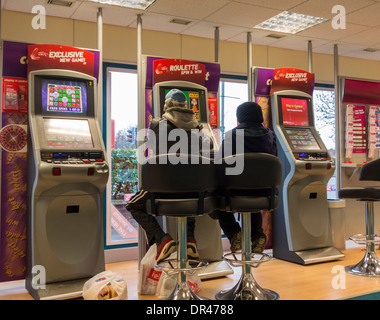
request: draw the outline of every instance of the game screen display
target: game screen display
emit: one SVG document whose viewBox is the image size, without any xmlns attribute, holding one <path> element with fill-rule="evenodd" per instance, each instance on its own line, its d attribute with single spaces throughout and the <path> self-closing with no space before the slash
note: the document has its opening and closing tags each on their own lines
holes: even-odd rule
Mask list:
<svg viewBox="0 0 380 320">
<path fill-rule="evenodd" d="M 48 114 L 52 112 L 56 113 L 86 115 L 87 113 L 87 87 L 85 82 L 77 81 L 60 80 L 50 79 L 42 79 L 42 114 Z"/>
<path fill-rule="evenodd" d="M 308 103 L 307 99 L 287 98 L 281 96 L 282 119 L 283 125 L 304 126 L 309 126 Z"/>
<path fill-rule="evenodd" d="M 48 118 L 44 118 L 44 128 L 47 147 L 56 148 L 93 148 L 93 144 L 90 130 L 88 120 L 72 119 Z"/>
<path fill-rule="evenodd" d="M 300 150 L 300 149 L 313 150 L 320 150 L 320 147 L 310 129 L 306 129 L 286 128 L 286 133 L 289 141 L 293 149 Z"/>
<path fill-rule="evenodd" d="M 185 95 L 187 99 L 188 108 L 194 111 L 196 119 L 201 122 L 201 111 L 200 113 L 201 107 L 201 101 L 202 97 L 201 96 L 203 91 L 192 90 L 180 89 Z M 169 92 L 172 88 L 165 88 L 164 93 L 164 97 Z M 203 95 L 203 100 L 204 98 L 204 93 Z"/>
</svg>

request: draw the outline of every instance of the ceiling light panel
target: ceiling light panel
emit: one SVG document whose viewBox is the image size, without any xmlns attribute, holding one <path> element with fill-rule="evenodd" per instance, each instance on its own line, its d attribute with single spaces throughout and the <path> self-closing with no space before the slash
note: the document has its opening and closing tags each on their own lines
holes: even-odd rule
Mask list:
<svg viewBox="0 0 380 320">
<path fill-rule="evenodd" d="M 130 8 L 146 10 L 155 0 L 89 0 L 87 1 L 96 2 L 102 4 L 112 5 L 117 6 L 127 7 Z"/>
<path fill-rule="evenodd" d="M 307 15 L 285 11 L 255 26 L 254 28 L 275 32 L 279 32 L 291 34 L 295 34 L 302 31 L 326 21 L 327 19 Z"/>
</svg>

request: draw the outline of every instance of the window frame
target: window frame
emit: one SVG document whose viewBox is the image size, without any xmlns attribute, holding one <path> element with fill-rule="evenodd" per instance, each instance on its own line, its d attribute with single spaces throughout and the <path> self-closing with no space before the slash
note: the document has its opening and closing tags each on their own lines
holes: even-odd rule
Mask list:
<svg viewBox="0 0 380 320">
<path fill-rule="evenodd" d="M 337 128 L 336 115 L 336 110 L 337 106 L 335 103 L 335 110 L 334 108 L 335 114 L 334 113 L 335 123 L 335 134 L 334 132 L 335 138 L 335 169 L 334 173 L 332 177 L 327 183 L 334 177 L 337 178 L 337 175 L 338 165 L 336 162 L 336 156 L 339 151 L 340 150 L 336 150 L 337 146 L 337 131 L 336 133 Z M 333 84 L 315 83 L 313 92 L 315 90 L 321 90 L 330 91 L 334 93 L 335 96 L 335 87 Z M 331 198 L 328 198 L 328 200 L 335 200 L 339 199 L 338 191 L 336 188 L 335 192 L 335 196 Z M 337 183 L 336 186 L 337 188 Z M 333 192 L 335 191 L 330 191 Z"/>
<path fill-rule="evenodd" d="M 112 156 L 112 149 L 107 147 L 111 145 L 111 88 L 110 84 L 111 78 L 109 72 L 111 71 L 122 72 L 137 73 L 137 65 L 108 62 L 103 62 L 103 95 L 102 99 L 103 103 L 102 131 L 105 147 L 107 151 L 107 157 L 110 163 L 112 163 L 111 154 Z M 113 249 L 136 248 L 138 247 L 138 242 L 128 242 L 128 240 L 114 241 L 111 240 L 111 188 L 111 176 L 107 184 L 103 199 L 103 221 L 104 243 L 105 250 Z M 137 252 L 133 254 L 134 258 L 137 258 Z"/>
</svg>

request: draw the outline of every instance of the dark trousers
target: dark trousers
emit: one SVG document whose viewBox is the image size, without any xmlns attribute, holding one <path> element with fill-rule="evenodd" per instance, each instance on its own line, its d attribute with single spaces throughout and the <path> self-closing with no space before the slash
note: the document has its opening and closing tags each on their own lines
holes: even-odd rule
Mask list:
<svg viewBox="0 0 380 320">
<path fill-rule="evenodd" d="M 130 212 L 132 216 L 139 224 L 144 230 L 146 234 L 149 246 L 155 244 L 153 243 L 159 244 L 165 235 L 165 233 L 155 217 L 147 213 L 146 208 L 146 203 L 150 198 L 149 192 L 143 190 L 139 190 L 130 200 L 126 206 L 126 209 Z M 195 218 L 187 218 L 187 236 L 194 239 L 195 222 Z"/>
<path fill-rule="evenodd" d="M 223 211 L 219 210 L 215 210 L 214 214 L 219 221 L 221 228 L 228 239 L 231 239 L 233 236 L 235 234 L 241 230 L 239 223 L 237 222 L 233 213 Z M 255 240 L 259 238 L 265 234 L 262 227 L 262 216 L 260 211 L 251 213 L 251 240 Z"/>
</svg>

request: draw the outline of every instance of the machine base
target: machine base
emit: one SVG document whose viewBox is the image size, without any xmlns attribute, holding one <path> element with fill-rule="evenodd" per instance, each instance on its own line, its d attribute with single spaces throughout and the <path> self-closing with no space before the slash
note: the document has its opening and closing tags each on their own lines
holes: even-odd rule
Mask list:
<svg viewBox="0 0 380 320">
<path fill-rule="evenodd" d="M 364 257 L 360 262 L 355 265 L 346 266 L 345 269 L 347 273 L 364 276 L 380 277 L 380 262 L 375 252 L 367 251 Z"/>
<path fill-rule="evenodd" d="M 276 292 L 266 289 L 261 288 L 256 282 L 251 274 L 242 274 L 242 275 L 237 284 L 233 288 L 227 289 L 222 290 L 215 296 L 217 300 L 276 300 L 280 297 Z"/>
<path fill-rule="evenodd" d="M 80 279 L 61 282 L 46 284 L 44 289 L 33 289 L 30 285 L 26 285 L 26 288 L 33 298 L 37 300 L 57 300 L 74 299 L 82 297 L 84 283 L 90 278 L 83 278 L 85 279 Z"/>
<path fill-rule="evenodd" d="M 346 257 L 341 251 L 334 247 L 325 247 L 323 248 L 312 249 L 306 250 L 296 251 L 278 252 L 274 251 L 274 257 L 280 259 L 304 265 L 324 262 L 336 260 Z"/>
</svg>

